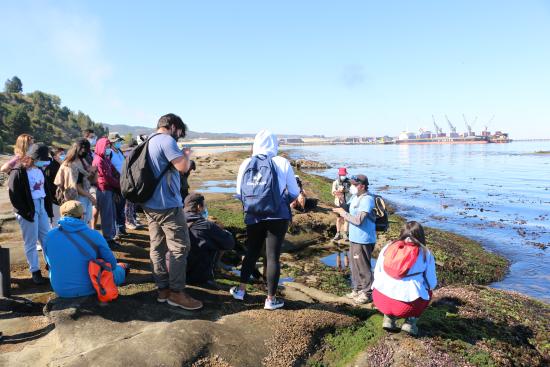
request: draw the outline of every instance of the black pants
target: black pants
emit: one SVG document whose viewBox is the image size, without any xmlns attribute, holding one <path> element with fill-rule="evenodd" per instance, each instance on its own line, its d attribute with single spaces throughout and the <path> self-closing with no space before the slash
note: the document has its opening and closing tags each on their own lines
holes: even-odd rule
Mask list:
<svg viewBox="0 0 550 367">
<path fill-rule="evenodd" d="M 282 244 L 289 225 L 288 220 L 270 220 L 251 225 L 247 225 L 247 252 L 243 261 L 241 272 L 241 283 L 247 283 L 255 268 L 255 265 L 259 257 L 265 240 L 266 247 L 267 267 L 267 287 L 269 296 L 275 296 L 280 276 L 280 256 Z"/>
<path fill-rule="evenodd" d="M 352 242 L 350 244 L 350 256 L 352 280 L 355 290 L 359 291 L 361 290 L 369 294 L 372 292 L 371 288 L 373 281 L 373 275 L 371 267 L 371 256 L 374 248 L 374 244 L 360 244 Z"/>
</svg>

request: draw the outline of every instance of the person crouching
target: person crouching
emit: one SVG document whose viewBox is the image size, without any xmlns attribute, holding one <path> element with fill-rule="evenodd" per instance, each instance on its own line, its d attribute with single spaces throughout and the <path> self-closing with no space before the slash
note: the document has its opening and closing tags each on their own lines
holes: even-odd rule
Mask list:
<svg viewBox="0 0 550 367">
<path fill-rule="evenodd" d="M 374 270 L 373 295 L 373 301 L 377 309 L 384 314 L 383 328 L 389 331 L 398 330 L 396 323 L 398 318 L 407 318 L 400 329 L 414 336 L 418 335 L 417 319 L 429 305 L 432 295 L 432 291 L 437 285 L 434 255 L 424 246 L 426 242 L 423 227 L 415 221 L 410 221 L 404 225 L 397 240 L 390 243 L 381 250 Z"/>
<path fill-rule="evenodd" d="M 235 244 L 232 233 L 223 229 L 212 221 L 208 221 L 208 212 L 204 196 L 197 193 L 192 193 L 186 197 L 184 209 L 190 236 L 191 248 L 188 255 L 187 268 L 187 281 L 192 284 L 196 284 L 215 285 L 214 278 L 214 270 L 217 262 L 223 251 L 234 249 Z"/>
<path fill-rule="evenodd" d="M 49 268 L 51 285 L 55 293 L 60 297 L 78 297 L 96 294 L 88 273 L 88 264 L 91 259 L 100 258 L 106 262 L 110 263 L 116 286 L 120 285 L 124 282 L 128 268 L 127 264 L 118 263 L 109 247 L 107 242 L 100 233 L 89 228 L 83 220 L 84 214 L 84 209 L 81 203 L 75 200 L 71 200 L 64 203 L 60 208 L 61 218 L 58 223 L 58 227 L 50 231 L 47 235 L 43 249 Z M 93 248 L 97 247 L 97 253 Z M 86 251 L 86 255 L 81 250 Z"/>
</svg>

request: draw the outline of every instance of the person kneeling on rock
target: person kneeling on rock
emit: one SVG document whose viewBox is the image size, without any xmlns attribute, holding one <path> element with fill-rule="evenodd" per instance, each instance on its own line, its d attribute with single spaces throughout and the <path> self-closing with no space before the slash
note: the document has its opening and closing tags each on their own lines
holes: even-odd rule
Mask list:
<svg viewBox="0 0 550 367">
<path fill-rule="evenodd" d="M 223 251 L 234 249 L 235 243 L 232 233 L 223 229 L 212 221 L 208 221 L 208 212 L 204 196 L 197 193 L 192 193 L 185 198 L 185 203 L 184 210 L 187 221 L 191 246 L 187 262 L 187 282 L 193 284 L 215 285 L 214 278 L 214 268 Z"/>
<path fill-rule="evenodd" d="M 428 306 L 437 282 L 434 256 L 425 246 L 425 236 L 423 228 L 419 223 L 412 221 L 406 223 L 402 228 L 399 239 L 388 244 L 381 250 L 374 270 L 373 301 L 377 309 L 384 313 L 383 328 L 389 331 L 399 330 L 396 324 L 397 318 L 407 318 L 400 329 L 414 336 L 418 335 L 417 319 Z"/>
<path fill-rule="evenodd" d="M 88 264 L 91 258 L 100 258 L 111 265 L 116 286 L 124 283 L 128 269 L 127 264 L 118 263 L 109 247 L 107 242 L 100 233 L 89 228 L 83 220 L 84 214 L 84 209 L 81 203 L 75 200 L 71 200 L 64 203 L 60 208 L 61 219 L 57 222 L 59 226 L 48 233 L 43 248 L 50 274 L 50 282 L 55 293 L 60 297 L 78 297 L 96 294 L 89 275 Z M 97 253 L 93 248 L 97 248 Z"/>
</svg>

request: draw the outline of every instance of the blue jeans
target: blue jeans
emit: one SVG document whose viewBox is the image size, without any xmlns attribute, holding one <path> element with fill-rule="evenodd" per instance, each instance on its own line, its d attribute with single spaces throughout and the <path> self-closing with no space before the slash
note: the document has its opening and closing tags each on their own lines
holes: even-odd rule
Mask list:
<svg viewBox="0 0 550 367">
<path fill-rule="evenodd" d="M 116 212 L 116 223 L 117 233 L 124 232 L 125 232 L 126 214 L 125 210 L 126 208 L 126 199 L 124 199 L 121 195 L 121 198 L 119 202 L 115 202 Z"/>
<path fill-rule="evenodd" d="M 103 236 L 107 241 L 112 240 L 116 234 L 116 207 L 114 199 L 114 193 L 108 190 L 102 191 L 98 189 L 96 194 L 97 206 L 100 214 L 101 222 L 101 228 Z"/>
<path fill-rule="evenodd" d="M 46 236 L 50 229 L 50 220 L 44 206 L 44 198 L 39 199 L 33 199 L 35 210 L 34 221 L 31 222 L 16 214 L 16 218 L 20 226 L 24 242 L 25 254 L 29 267 L 30 273 L 40 270 L 40 266 L 37 245 L 38 240 L 43 247 Z"/>
</svg>

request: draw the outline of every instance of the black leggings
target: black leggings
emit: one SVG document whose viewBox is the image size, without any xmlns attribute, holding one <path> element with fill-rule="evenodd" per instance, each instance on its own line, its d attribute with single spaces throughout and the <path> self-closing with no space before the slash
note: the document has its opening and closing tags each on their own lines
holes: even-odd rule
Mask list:
<svg viewBox="0 0 550 367">
<path fill-rule="evenodd" d="M 288 220 L 268 220 L 251 225 L 247 225 L 247 252 L 243 261 L 240 279 L 242 283 L 247 283 L 255 268 L 256 263 L 259 257 L 265 240 L 266 247 L 267 269 L 267 287 L 269 296 L 275 296 L 280 276 L 280 257 L 281 249 L 289 224 Z"/>
</svg>

